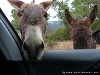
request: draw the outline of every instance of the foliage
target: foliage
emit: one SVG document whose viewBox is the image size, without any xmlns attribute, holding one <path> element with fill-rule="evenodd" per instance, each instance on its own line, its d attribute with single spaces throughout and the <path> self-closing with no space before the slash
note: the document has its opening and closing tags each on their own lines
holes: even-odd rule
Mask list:
<svg viewBox="0 0 100 75">
<path fill-rule="evenodd" d="M 70 35 L 68 32 L 68 30 L 66 30 L 66 27 L 62 27 L 57 30 L 50 32 L 46 34 L 46 40 L 47 42 L 52 41 L 50 42 L 55 41 L 60 41 L 69 40 L 70 38 L 69 34 Z"/>
<path fill-rule="evenodd" d="M 65 1 L 61 0 L 56 0 L 55 5 L 54 3 L 53 8 L 57 13 L 57 15 L 56 16 L 60 19 L 67 29 L 68 30 L 68 34 L 70 34 L 71 30 L 71 28 L 67 22 L 65 16 L 65 9 L 69 9 L 68 4 L 68 0 Z M 66 32 L 66 31 L 65 30 L 65 32 Z"/>
<path fill-rule="evenodd" d="M 15 29 L 16 30 L 20 29 L 18 27 L 18 22 L 19 18 L 18 17 L 15 9 L 11 9 L 13 10 L 11 11 L 12 15 L 10 15 L 14 18 L 13 19 L 11 22 L 13 26 Z"/>
<path fill-rule="evenodd" d="M 82 18 L 87 17 L 93 8 L 95 4 L 99 5 L 97 4 L 100 3 L 100 1 L 98 0 L 74 0 L 72 3 L 72 7 L 71 10 L 72 8 L 72 13 L 73 13 L 75 18 L 78 19 Z"/>
</svg>

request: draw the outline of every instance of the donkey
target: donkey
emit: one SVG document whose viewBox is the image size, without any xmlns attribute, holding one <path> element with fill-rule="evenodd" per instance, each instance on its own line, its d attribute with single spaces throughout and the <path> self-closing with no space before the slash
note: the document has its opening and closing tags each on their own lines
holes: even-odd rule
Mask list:
<svg viewBox="0 0 100 75">
<path fill-rule="evenodd" d="M 74 21 L 76 20 L 72 17 L 67 9 L 65 11 L 65 16 L 68 22 L 72 27 L 72 33 L 73 43 L 74 49 L 95 49 L 96 47 L 96 45 L 92 38 L 92 29 L 91 31 L 90 27 L 94 21 L 96 17 L 98 10 L 97 5 L 95 5 L 89 16 L 89 17 L 81 19 L 77 21 Z"/>
<path fill-rule="evenodd" d="M 22 47 L 26 57 L 28 61 L 33 61 L 41 59 L 42 55 L 43 55 L 44 47 L 44 40 L 46 28 L 46 22 L 47 14 L 47 10 L 50 5 L 54 3 L 55 0 L 50 1 L 46 1 L 39 4 L 32 3 L 28 4 L 23 2 L 24 1 L 16 0 L 8 0 L 10 4 L 14 6 L 17 10 L 17 14 L 19 18 L 19 27 L 21 35 L 21 36 L 23 43 Z"/>
</svg>

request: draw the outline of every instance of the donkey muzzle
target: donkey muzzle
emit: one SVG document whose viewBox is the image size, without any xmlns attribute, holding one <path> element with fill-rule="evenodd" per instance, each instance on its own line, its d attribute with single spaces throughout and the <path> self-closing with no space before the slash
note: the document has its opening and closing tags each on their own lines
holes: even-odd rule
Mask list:
<svg viewBox="0 0 100 75">
<path fill-rule="evenodd" d="M 25 55 L 28 60 L 31 61 L 40 60 L 43 54 L 44 48 L 44 42 L 42 36 L 42 32 L 39 26 L 29 26 L 26 30 L 25 35 L 24 39 L 25 37 L 23 44 L 23 50 L 25 51 Z"/>
</svg>

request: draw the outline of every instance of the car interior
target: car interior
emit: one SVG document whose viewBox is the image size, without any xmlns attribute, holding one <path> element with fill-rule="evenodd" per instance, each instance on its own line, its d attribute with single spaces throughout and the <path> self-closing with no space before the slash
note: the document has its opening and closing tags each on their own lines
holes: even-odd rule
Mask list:
<svg viewBox="0 0 100 75">
<path fill-rule="evenodd" d="M 96 73 L 99 74 L 100 68 L 100 51 L 99 49 L 95 49 L 89 50 L 91 49 L 86 49 L 68 50 L 49 50 L 44 52 L 42 59 L 38 61 L 28 62 L 25 57 L 22 48 L 22 42 L 18 35 L 5 15 L 2 10 L 1 8 L 0 11 L 0 75 L 7 75 L 5 74 L 14 75 L 65 75 L 73 75 L 71 74 L 77 75 L 85 73 L 85 75 L 88 74 L 92 74 Z M 93 38 L 97 44 L 100 44 L 99 35 L 100 35 L 99 33 L 100 31 L 93 33 Z"/>
</svg>

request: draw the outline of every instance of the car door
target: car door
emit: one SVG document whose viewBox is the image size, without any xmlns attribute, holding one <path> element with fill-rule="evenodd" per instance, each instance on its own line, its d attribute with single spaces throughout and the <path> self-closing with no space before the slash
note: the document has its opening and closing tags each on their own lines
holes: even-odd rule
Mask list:
<svg viewBox="0 0 100 75">
<path fill-rule="evenodd" d="M 25 59 L 22 52 L 21 47 L 22 43 L 18 36 L 14 30 L 10 23 L 0 8 L 0 75 L 29 75 L 27 69 L 25 65 Z"/>
<path fill-rule="evenodd" d="M 98 75 L 100 68 L 99 70 L 100 66 L 99 62 L 100 60 L 100 50 L 93 49 L 93 50 L 88 49 L 86 50 L 78 49 L 80 50 L 51 50 L 45 51 L 41 60 L 39 61 L 28 62 L 25 57 L 22 48 L 22 42 L 15 31 L 11 24 L 4 14 L 0 8 L 0 75 L 5 75 L 6 73 L 10 75 L 61 75 L 76 74 L 93 74 L 97 73 Z"/>
</svg>

